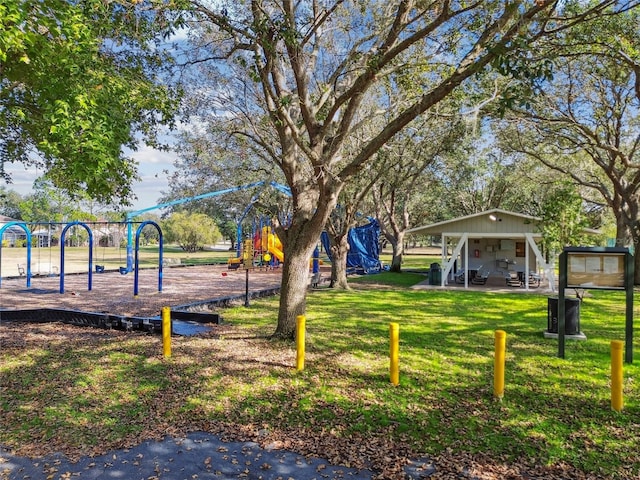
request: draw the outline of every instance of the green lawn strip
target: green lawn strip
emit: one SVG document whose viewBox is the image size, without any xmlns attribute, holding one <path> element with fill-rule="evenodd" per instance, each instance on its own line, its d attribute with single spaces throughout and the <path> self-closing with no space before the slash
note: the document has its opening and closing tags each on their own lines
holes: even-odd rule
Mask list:
<svg viewBox="0 0 640 480">
<path fill-rule="evenodd" d="M 351 277 L 349 278 L 349 282 L 355 284 L 391 285 L 398 287 L 409 287 L 424 281 L 428 278 L 424 275 L 415 273 L 399 273 L 384 271 L 374 275 L 366 275 Z"/>
<path fill-rule="evenodd" d="M 410 439 L 418 450 L 430 452 L 446 447 L 493 454 L 498 458 L 518 459 L 523 457 L 545 464 L 565 462 L 587 471 L 614 473 L 632 464 L 635 473 L 640 465 L 637 449 L 626 448 L 640 440 L 640 426 L 633 420 L 638 413 L 637 365 L 625 365 L 625 410 L 619 414 L 611 411 L 609 404 L 610 340 L 624 338 L 624 306 L 618 292 L 596 292 L 584 301 L 580 323 L 590 339 L 585 342 L 567 341 L 567 359 L 557 359 L 557 342 L 543 338 L 542 332 L 546 327 L 547 296 L 464 292 L 360 291 L 350 293 L 322 291 L 313 294 L 308 303 L 307 317 L 309 370 L 321 369 L 328 373 L 329 364 L 350 378 L 351 388 L 361 390 L 346 396 L 352 409 L 349 420 L 340 420 L 352 430 L 375 432 L 377 428 L 392 423 L 399 438 Z M 496 329 L 507 330 L 507 390 L 502 404 L 492 400 L 493 334 Z M 399 321 L 401 330 L 401 389 L 393 389 L 388 386 L 388 321 Z M 239 322 L 250 321 L 239 308 Z M 256 317 L 268 316 L 272 304 Z M 326 362 L 322 367 L 315 362 Z"/>
<path fill-rule="evenodd" d="M 432 263 L 436 263 L 440 264 L 442 260 L 441 256 L 420 254 L 405 253 L 402 258 L 402 269 L 406 271 L 427 271 Z M 380 255 L 380 259 L 384 265 L 391 265 L 392 259 L 392 255 L 384 252 Z"/>
<path fill-rule="evenodd" d="M 195 428 L 211 421 L 273 432 L 313 432 L 338 439 L 363 438 L 409 445 L 416 454 L 436 455 L 446 450 L 486 454 L 495 459 L 553 464 L 567 463 L 580 470 L 616 478 L 640 474 L 640 445 L 638 362 L 625 366 L 625 408 L 620 414 L 612 411 L 609 404 L 609 344 L 612 339 L 624 339 L 624 297 L 618 292 L 593 292 L 581 307 L 581 327 L 589 339 L 584 342 L 567 341 L 566 359 L 557 358 L 557 341 L 545 339 L 547 296 L 531 294 L 495 294 L 472 291 L 416 291 L 390 287 L 384 289 L 316 290 L 307 299 L 307 354 L 305 371 L 295 372 L 295 345 L 265 338 L 274 330 L 279 298 L 255 299 L 249 308 L 231 308 L 224 312 L 224 319 L 234 327 L 228 335 L 217 338 L 174 338 L 173 358 L 163 360 L 158 337 L 125 334 L 112 339 L 85 340 L 72 346 L 62 341 L 44 348 L 0 351 L 1 414 L 0 443 L 11 446 L 39 441 L 51 448 L 64 444 L 80 449 L 93 445 L 128 443 L 175 428 Z M 506 388 L 503 402 L 493 400 L 493 335 L 497 328 L 507 331 Z M 389 321 L 400 324 L 400 385 L 394 388 L 389 381 Z"/>
</svg>

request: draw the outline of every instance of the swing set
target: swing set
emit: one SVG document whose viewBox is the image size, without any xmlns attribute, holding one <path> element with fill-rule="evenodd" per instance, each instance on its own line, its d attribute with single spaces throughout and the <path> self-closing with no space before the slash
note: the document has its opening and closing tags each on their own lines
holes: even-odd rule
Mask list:
<svg viewBox="0 0 640 480">
<path fill-rule="evenodd" d="M 24 244 L 26 251 L 26 263 L 18 263 L 18 275 L 26 277 L 26 287 L 31 288 L 31 279 L 35 276 L 60 276 L 60 293 L 64 293 L 65 259 L 65 247 L 83 247 L 88 245 L 88 255 L 87 259 L 88 269 L 88 290 L 92 289 L 93 263 L 102 240 L 102 265 L 96 264 L 96 273 L 104 273 L 106 262 L 105 252 L 109 245 L 110 240 L 115 243 L 117 237 L 119 260 L 122 266 L 122 248 L 125 228 L 130 229 L 133 222 L 90 222 L 94 228 L 90 228 L 87 223 L 76 221 L 68 223 L 32 223 L 33 232 L 25 222 L 13 221 L 0 226 L 0 239 L 4 238 L 5 232 L 10 231 L 14 238 L 12 246 L 16 246 L 16 232 L 21 243 L 25 237 Z M 151 225 L 157 230 L 159 239 L 159 263 L 158 290 L 162 292 L 162 259 L 163 253 L 162 232 L 159 226 L 154 221 L 134 222 L 139 225 L 136 232 L 134 294 L 138 295 L 139 245 L 139 239 L 143 230 L 147 225 Z M 58 265 L 54 260 L 53 250 L 54 244 L 54 234 L 60 231 L 59 238 L 60 254 Z M 0 242 L 0 288 L 2 280 L 2 246 Z M 93 229 L 99 230 L 98 244 L 94 244 L 94 236 Z M 129 268 L 120 266 L 120 273 L 129 273 Z M 32 251 L 33 245 L 36 249 L 37 256 L 33 258 Z M 48 249 L 48 262 L 42 251 Z M 102 229 L 95 228 L 102 225 Z"/>
</svg>

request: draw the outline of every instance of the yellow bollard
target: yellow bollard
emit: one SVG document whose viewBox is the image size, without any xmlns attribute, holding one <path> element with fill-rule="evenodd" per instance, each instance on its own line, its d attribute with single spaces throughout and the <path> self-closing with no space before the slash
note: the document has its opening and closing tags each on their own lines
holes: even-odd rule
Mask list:
<svg viewBox="0 0 640 480">
<path fill-rule="evenodd" d="M 163 352 L 165 358 L 171 357 L 171 329 L 172 331 L 171 318 L 170 307 L 163 307 L 161 311 L 162 325 Z"/>
<path fill-rule="evenodd" d="M 305 340 L 306 318 L 303 314 L 296 317 L 296 341 L 297 347 L 296 364 L 296 368 L 298 372 L 304 370 L 305 354 Z"/>
<path fill-rule="evenodd" d="M 505 385 L 505 361 L 506 339 L 506 332 L 498 329 L 495 333 L 495 345 L 494 368 L 494 397 L 500 400 L 503 398 Z"/>
<path fill-rule="evenodd" d="M 615 340 L 611 342 L 611 408 L 617 412 L 621 412 L 623 408 L 623 349 L 624 343 L 621 341 Z"/>
<path fill-rule="evenodd" d="M 393 322 L 389 324 L 390 340 L 390 380 L 392 384 L 397 386 L 399 383 L 399 324 Z"/>
</svg>

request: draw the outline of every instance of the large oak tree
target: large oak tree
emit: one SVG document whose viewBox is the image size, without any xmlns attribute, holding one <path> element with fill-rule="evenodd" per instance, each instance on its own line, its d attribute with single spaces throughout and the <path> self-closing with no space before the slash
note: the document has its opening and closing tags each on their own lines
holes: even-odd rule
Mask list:
<svg viewBox="0 0 640 480">
<path fill-rule="evenodd" d="M 406 0 L 384 1 L 257 0 L 221 1 L 190 0 L 194 8 L 191 62 L 218 72 L 221 80 L 208 86 L 212 106 L 231 122 L 237 122 L 238 132 L 266 152 L 275 166 L 281 170 L 292 192 L 293 216 L 277 230 L 284 244 L 285 261 L 276 336 L 291 337 L 295 330 L 295 317 L 305 312 L 309 260 L 320 234 L 345 185 L 362 170 L 391 138 L 418 116 L 438 105 L 460 86 L 486 70 L 500 65 L 503 73 L 534 76 L 538 73 L 527 68 L 530 54 L 540 39 L 556 35 L 559 31 L 629 6 L 632 2 L 594 2 L 538 0 L 496 1 Z M 381 93 L 379 86 L 400 71 L 419 85 L 403 107 L 395 109 L 383 99 L 373 109 L 367 99 Z M 386 109 L 390 119 L 372 132 L 357 154 L 344 161 L 342 154 L 346 140 L 381 115 L 379 111 Z M 411 61 L 416 57 L 424 60 L 418 63 Z"/>
<path fill-rule="evenodd" d="M 587 55 L 573 57 L 559 59 L 555 81 L 525 109 L 516 111 L 513 119 L 515 127 L 506 131 L 512 149 L 525 153 L 579 185 L 596 192 L 615 216 L 617 228 L 617 245 L 633 244 L 636 252 L 640 250 L 640 119 L 639 113 L 640 103 L 636 96 L 634 74 L 625 63 L 615 58 Z M 635 283 L 640 284 L 640 256 L 636 255 Z"/>
</svg>

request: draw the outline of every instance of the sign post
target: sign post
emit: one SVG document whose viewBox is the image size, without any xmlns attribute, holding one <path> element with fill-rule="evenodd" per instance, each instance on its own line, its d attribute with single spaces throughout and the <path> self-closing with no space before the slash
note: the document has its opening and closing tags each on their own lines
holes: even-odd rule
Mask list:
<svg viewBox="0 0 640 480">
<path fill-rule="evenodd" d="M 245 272 L 245 301 L 244 306 L 248 308 L 250 304 L 249 299 L 249 271 L 253 264 L 254 250 L 253 243 L 251 239 L 246 239 L 243 243 L 243 257 Z"/>
<path fill-rule="evenodd" d="M 613 247 L 565 247 L 560 256 L 560 261 L 558 307 L 558 357 L 565 358 L 565 289 L 570 288 L 612 290 L 624 290 L 626 294 L 625 351 L 625 363 L 632 363 L 633 351 L 633 291 L 634 269 L 633 257 L 627 248 Z"/>
</svg>

